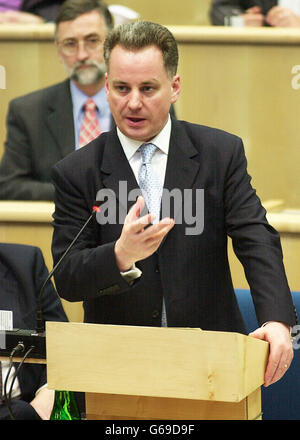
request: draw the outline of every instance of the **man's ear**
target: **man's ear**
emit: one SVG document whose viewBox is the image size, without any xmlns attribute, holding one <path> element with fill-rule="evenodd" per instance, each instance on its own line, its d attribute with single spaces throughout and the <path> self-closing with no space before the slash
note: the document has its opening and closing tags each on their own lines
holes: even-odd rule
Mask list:
<svg viewBox="0 0 300 440">
<path fill-rule="evenodd" d="M 176 102 L 179 96 L 181 90 L 181 86 L 180 77 L 179 75 L 175 75 L 172 80 L 172 84 L 171 85 L 172 89 L 172 93 L 171 102 L 172 104 Z"/>
</svg>

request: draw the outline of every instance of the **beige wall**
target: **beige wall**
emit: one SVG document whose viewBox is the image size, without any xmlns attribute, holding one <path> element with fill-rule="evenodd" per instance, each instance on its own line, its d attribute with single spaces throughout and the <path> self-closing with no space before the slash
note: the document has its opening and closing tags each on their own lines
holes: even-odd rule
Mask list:
<svg viewBox="0 0 300 440">
<path fill-rule="evenodd" d="M 300 63 L 300 30 L 282 33 L 274 29 L 266 29 L 258 31 L 235 30 L 223 28 L 203 28 L 191 29 L 176 32 L 179 43 L 180 59 L 179 71 L 182 79 L 182 92 L 176 107 L 179 116 L 186 120 L 223 129 L 242 137 L 247 155 L 249 172 L 253 179 L 252 183 L 262 200 L 275 199 L 283 199 L 286 207 L 300 208 L 300 133 L 298 121 L 300 120 L 300 90 L 293 90 L 291 68 Z"/>
<path fill-rule="evenodd" d="M 208 11 L 211 0 L 187 0 L 185 1 L 171 0 L 108 0 L 105 2 L 110 5 L 113 4 L 117 4 L 125 6 L 132 9 L 140 14 L 140 18 L 143 19 L 156 22 L 167 25 L 205 25 L 209 24 L 209 20 Z"/>
<path fill-rule="evenodd" d="M 67 76 L 62 65 L 58 60 L 55 46 L 53 40 L 53 25 L 41 25 L 39 26 L 17 26 L 16 33 L 13 27 L 0 26 L 0 65 L 4 66 L 6 71 L 6 89 L 0 91 L 0 158 L 2 155 L 6 132 L 5 123 L 9 102 L 14 98 L 30 92 L 53 84 L 61 80 Z"/>
</svg>

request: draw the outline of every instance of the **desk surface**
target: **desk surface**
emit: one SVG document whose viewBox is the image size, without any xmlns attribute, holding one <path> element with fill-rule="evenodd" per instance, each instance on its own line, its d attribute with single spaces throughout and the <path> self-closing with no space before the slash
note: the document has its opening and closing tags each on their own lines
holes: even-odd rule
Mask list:
<svg viewBox="0 0 300 440">
<path fill-rule="evenodd" d="M 244 44 L 244 43 L 267 44 L 289 45 L 293 44 L 300 45 L 300 29 L 296 28 L 252 28 L 213 26 L 196 26 L 176 25 L 178 26 L 167 25 L 179 43 L 184 42 L 201 42 L 205 43 L 212 42 Z M 46 24 L 28 25 L 17 24 L 11 25 L 2 24 L 0 28 L 0 40 L 39 41 L 49 41 L 53 42 L 54 38 L 54 26 L 51 22 Z"/>
<path fill-rule="evenodd" d="M 11 222 L 15 223 L 26 222 L 33 222 L 31 223 L 42 222 L 48 223 L 52 222 L 52 214 L 54 211 L 54 203 L 50 202 L 46 202 L 18 201 L 0 201 L 0 222 Z"/>
<path fill-rule="evenodd" d="M 22 362 L 26 363 L 41 364 L 45 364 L 47 363 L 46 359 L 28 358 L 27 358 Z M 13 358 L 14 363 L 15 362 L 21 362 L 23 359 L 23 357 L 15 356 Z M 9 361 L 9 356 L 0 356 L 0 361 Z"/>
<path fill-rule="evenodd" d="M 51 223 L 53 219 L 52 215 L 54 211 L 54 203 L 49 202 L 16 201 L 0 201 L 0 222 L 23 223 Z M 270 211 L 267 215 L 268 220 L 272 225 L 276 229 L 280 232 L 296 233 L 300 233 L 300 210 L 296 209 L 284 209 L 279 212 L 274 212 Z M 268 202 L 266 202 L 266 206 L 268 206 Z"/>
</svg>

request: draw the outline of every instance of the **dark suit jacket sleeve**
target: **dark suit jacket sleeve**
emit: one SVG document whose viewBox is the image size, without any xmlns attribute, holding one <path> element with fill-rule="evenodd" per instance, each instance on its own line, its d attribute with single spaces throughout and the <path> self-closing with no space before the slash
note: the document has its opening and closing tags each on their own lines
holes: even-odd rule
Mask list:
<svg viewBox="0 0 300 440">
<path fill-rule="evenodd" d="M 70 301 L 80 301 L 105 295 L 119 294 L 129 289 L 129 284 L 123 279 L 117 266 L 114 252 L 115 240 L 101 245 L 100 228 L 94 218 L 80 236 L 71 250 L 55 273 L 55 281 L 58 293 L 61 297 Z M 55 265 L 59 259 L 83 226 L 91 213 L 94 200 L 86 200 L 81 184 L 86 185 L 86 176 L 81 175 L 77 160 L 72 162 L 73 158 L 83 153 L 79 150 L 68 156 L 68 162 L 62 161 L 53 167 L 52 178 L 55 188 L 54 200 L 55 204 L 54 221 L 54 231 L 52 245 L 52 252 Z"/>
<path fill-rule="evenodd" d="M 53 196 L 54 190 L 53 185 L 49 182 L 42 182 L 35 177 L 32 165 L 32 156 L 30 134 L 22 116 L 22 112 L 19 105 L 13 100 L 10 104 L 7 119 L 7 139 L 5 145 L 5 149 L 0 166 L 0 199 L 13 200 L 53 200 Z"/>
<path fill-rule="evenodd" d="M 268 321 L 281 321 L 291 325 L 296 324 L 296 316 L 283 264 L 283 256 L 278 232 L 267 222 L 265 210 L 251 185 L 251 179 L 247 172 L 247 165 L 243 145 L 240 140 L 233 151 L 232 159 L 227 170 L 224 204 L 227 232 L 232 239 L 233 248 L 244 269 L 246 277 L 250 287 L 256 311 L 259 326 Z"/>
</svg>

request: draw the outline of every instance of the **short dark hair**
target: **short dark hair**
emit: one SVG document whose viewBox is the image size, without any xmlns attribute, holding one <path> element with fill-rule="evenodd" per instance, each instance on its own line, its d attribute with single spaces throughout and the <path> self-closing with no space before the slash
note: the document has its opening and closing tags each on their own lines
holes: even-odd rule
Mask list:
<svg viewBox="0 0 300 440">
<path fill-rule="evenodd" d="M 111 52 L 115 46 L 119 45 L 130 50 L 136 50 L 144 48 L 148 46 L 157 46 L 162 52 L 165 68 L 169 76 L 172 77 L 176 74 L 178 63 L 178 50 L 176 40 L 170 31 L 165 27 L 156 23 L 145 21 L 136 21 L 138 22 L 126 23 L 117 27 L 109 32 L 104 43 L 104 57 L 108 72 L 109 70 L 109 61 Z"/>
<path fill-rule="evenodd" d="M 112 29 L 114 25 L 113 17 L 109 10 L 107 5 L 101 0 L 66 0 L 61 6 L 55 19 L 56 31 L 60 22 L 67 21 L 75 20 L 79 16 L 86 13 L 90 12 L 94 10 L 98 11 L 103 18 L 108 30 Z"/>
</svg>

